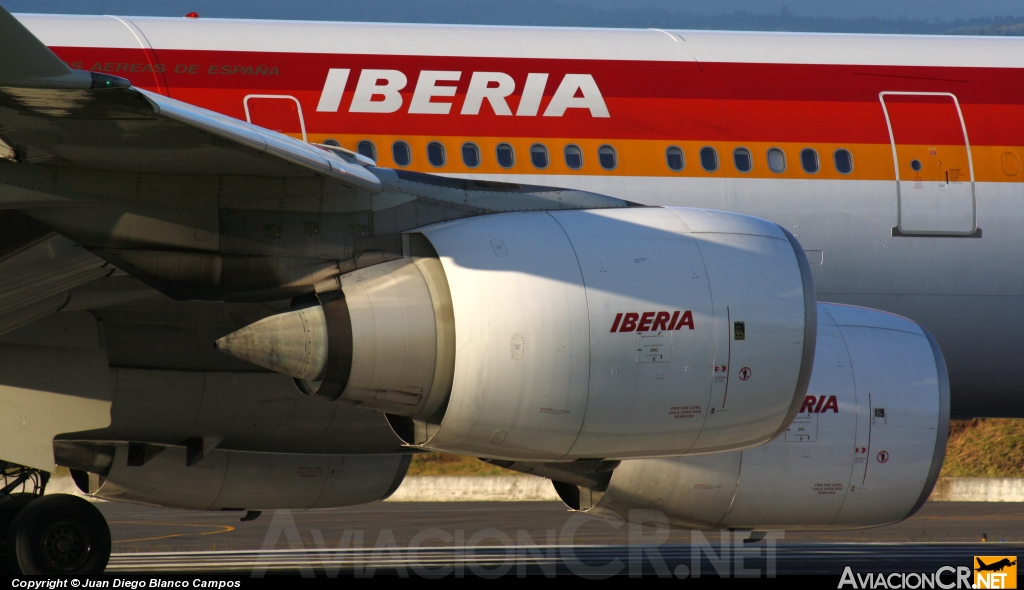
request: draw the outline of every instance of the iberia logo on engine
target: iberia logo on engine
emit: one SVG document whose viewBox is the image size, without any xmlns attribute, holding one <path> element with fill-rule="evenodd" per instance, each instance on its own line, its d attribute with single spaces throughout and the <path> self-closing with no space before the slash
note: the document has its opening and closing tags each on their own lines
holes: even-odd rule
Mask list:
<svg viewBox="0 0 1024 590">
<path fill-rule="evenodd" d="M 671 313 L 667 311 L 632 312 L 618 313 L 615 317 L 610 332 L 628 332 L 667 331 L 680 330 L 685 325 L 691 330 L 695 328 L 691 310 L 677 311 Z"/>
<path fill-rule="evenodd" d="M 837 399 L 836 395 L 828 396 L 823 395 L 819 397 L 812 395 L 806 395 L 799 413 L 824 413 L 830 410 L 835 413 L 839 412 Z"/>
</svg>

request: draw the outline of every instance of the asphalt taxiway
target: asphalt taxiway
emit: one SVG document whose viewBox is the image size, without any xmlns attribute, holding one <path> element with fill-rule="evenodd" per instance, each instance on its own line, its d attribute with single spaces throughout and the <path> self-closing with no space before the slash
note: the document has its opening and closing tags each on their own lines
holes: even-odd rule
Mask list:
<svg viewBox="0 0 1024 590">
<path fill-rule="evenodd" d="M 742 543 L 742 533 L 723 538 L 719 532 L 639 527 L 566 511 L 562 504 L 546 502 L 490 503 L 382 503 L 336 510 L 267 512 L 255 521 L 240 522 L 241 513 L 185 511 L 108 502 L 97 504 L 109 521 L 115 548 L 107 572 L 192 572 L 366 574 L 380 571 L 426 575 L 460 574 L 573 573 L 600 575 L 638 571 L 666 575 L 688 575 L 698 566 L 708 575 L 724 567 L 733 575 L 743 568 L 765 574 L 810 573 L 838 575 L 846 564 L 859 571 L 932 571 L 944 565 L 970 566 L 974 555 L 1024 554 L 1024 503 L 927 503 L 915 517 L 896 525 L 853 531 L 798 532 L 782 531 L 755 543 Z M 775 555 L 772 565 L 767 560 L 769 550 Z M 658 547 L 654 552 L 640 547 Z"/>
</svg>

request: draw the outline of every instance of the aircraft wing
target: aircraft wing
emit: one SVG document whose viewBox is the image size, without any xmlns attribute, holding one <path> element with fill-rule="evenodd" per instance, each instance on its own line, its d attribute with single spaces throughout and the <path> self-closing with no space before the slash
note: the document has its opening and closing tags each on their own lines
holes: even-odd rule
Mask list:
<svg viewBox="0 0 1024 590">
<path fill-rule="evenodd" d="M 339 153 L 319 148 L 269 130 L 131 86 L 127 80 L 104 74 L 71 70 L 9 13 L 0 8 L 0 51 L 5 57 L 0 64 L 0 155 L 10 160 L 39 163 L 50 162 L 86 168 L 173 174 L 226 174 L 271 177 L 330 176 L 352 187 L 375 194 L 381 191 L 381 181 L 359 163 L 346 161 Z"/>
<path fill-rule="evenodd" d="M 259 368 L 215 351 L 212 342 L 294 302 L 339 289 L 342 274 L 405 256 L 404 232 L 442 221 L 500 212 L 628 206 L 625 201 L 587 192 L 482 180 L 459 179 L 377 167 L 371 160 L 345 150 L 308 144 L 263 128 L 131 86 L 130 81 L 101 73 L 72 70 L 13 16 L 0 7 L 0 348 L 9 339 L 8 363 L 32 377 L 17 381 L 18 371 L 0 366 L 0 419 L 1 460 L 52 470 L 54 435 L 103 429 L 111 420 L 110 368 L 125 366 L 157 371 L 223 373 L 250 372 Z M 16 355 L 40 342 L 38 322 L 82 322 L 82 333 L 98 332 L 97 318 L 102 318 L 105 345 L 89 344 L 78 353 L 61 326 L 29 362 Z M 383 418 L 369 426 L 381 442 L 396 444 Z M 67 369 L 68 383 L 51 382 L 50 358 Z M 103 435 L 119 440 L 155 440 L 147 433 Z M 95 376 L 90 390 L 75 379 L 87 374 Z M 166 445 L 182 442 L 175 435 L 161 441 Z M 297 450 L 280 441 L 274 450 Z M 290 381 L 282 395 L 295 396 Z M 54 356 L 67 347 L 71 356 Z M 377 445 L 372 452 L 394 450 Z"/>
</svg>

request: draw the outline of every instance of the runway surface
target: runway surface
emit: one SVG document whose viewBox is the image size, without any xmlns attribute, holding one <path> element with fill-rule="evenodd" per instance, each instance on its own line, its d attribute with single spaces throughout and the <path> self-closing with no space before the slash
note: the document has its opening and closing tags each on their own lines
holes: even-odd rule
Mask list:
<svg viewBox="0 0 1024 590">
<path fill-rule="evenodd" d="M 697 532 L 626 524 L 569 512 L 559 503 L 382 503 L 338 510 L 270 512 L 251 522 L 239 522 L 241 513 L 181 511 L 108 502 L 97 504 L 110 523 L 115 549 L 107 572 L 287 573 L 341 575 L 384 572 L 420 575 L 579 574 L 599 576 L 643 571 L 650 574 L 689 576 L 699 567 L 704 575 L 737 574 L 739 569 L 758 569 L 758 575 L 795 573 L 839 575 L 846 564 L 861 572 L 933 572 L 942 565 L 970 566 L 974 555 L 1024 555 L 1024 503 L 929 503 L 912 519 L 892 526 L 845 532 L 778 532 L 756 543 L 742 543 L 742 533 Z M 657 548 L 642 552 L 641 546 Z"/>
<path fill-rule="evenodd" d="M 242 574 L 254 577 L 282 574 L 313 576 L 371 576 L 376 574 L 407 575 L 430 577 L 458 576 L 547 575 L 579 575 L 593 577 L 638 574 L 685 578 L 697 572 L 704 577 L 770 577 L 792 575 L 817 575 L 840 576 L 847 565 L 857 574 L 901 572 L 933 573 L 946 566 L 968 570 L 973 562 L 973 556 L 993 554 L 992 546 L 987 544 L 952 545 L 938 544 L 793 544 L 778 545 L 771 553 L 763 546 L 743 547 L 741 563 L 735 549 L 725 554 L 717 544 L 710 546 L 710 553 L 694 546 L 673 544 L 631 552 L 627 545 L 517 547 L 433 548 L 382 550 L 299 550 L 198 552 L 147 554 L 122 554 L 112 557 L 107 573 L 191 573 Z M 1016 556 L 1024 552 L 1024 544 L 1007 544 L 995 553 Z M 953 570 L 945 574 L 949 580 L 957 576 Z"/>
</svg>

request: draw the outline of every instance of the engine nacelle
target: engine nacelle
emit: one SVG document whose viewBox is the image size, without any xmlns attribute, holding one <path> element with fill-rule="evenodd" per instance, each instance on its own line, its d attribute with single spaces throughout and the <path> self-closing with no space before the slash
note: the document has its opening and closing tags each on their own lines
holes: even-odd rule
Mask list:
<svg viewBox="0 0 1024 590">
<path fill-rule="evenodd" d="M 490 215 L 437 224 L 404 236 L 406 257 L 343 275 L 339 291 L 320 293 L 322 305 L 267 318 L 217 342 L 221 350 L 296 378 L 302 389 L 387 413 L 396 432 L 408 443 L 425 449 L 506 459 L 561 461 L 582 458 L 631 458 L 728 451 L 764 443 L 784 431 L 803 400 L 813 361 L 816 310 L 809 269 L 801 247 L 791 235 L 774 223 L 738 214 L 688 208 L 632 208 Z"/>
<path fill-rule="evenodd" d="M 128 445 L 115 446 L 106 476 L 100 478 L 98 488 L 82 490 L 104 499 L 200 510 L 251 509 L 257 510 L 331 508 L 359 505 L 386 499 L 399 487 L 408 468 L 411 455 L 305 455 L 214 450 L 195 465 L 187 466 L 185 448 L 166 448 L 140 466 L 128 465 Z M 86 488 L 87 477 L 75 477 L 79 487 Z"/>
<path fill-rule="evenodd" d="M 660 509 L 673 524 L 687 527 L 751 529 L 847 529 L 888 524 L 908 518 L 926 501 L 937 479 L 944 456 L 949 423 L 949 389 L 945 364 L 937 343 L 923 328 L 904 318 L 873 310 L 832 304 L 819 304 L 816 360 L 808 393 L 786 435 L 758 448 L 714 455 L 622 461 L 602 491 L 556 483 L 555 487 L 570 506 L 601 516 L 625 516 L 630 508 Z"/>
</svg>

